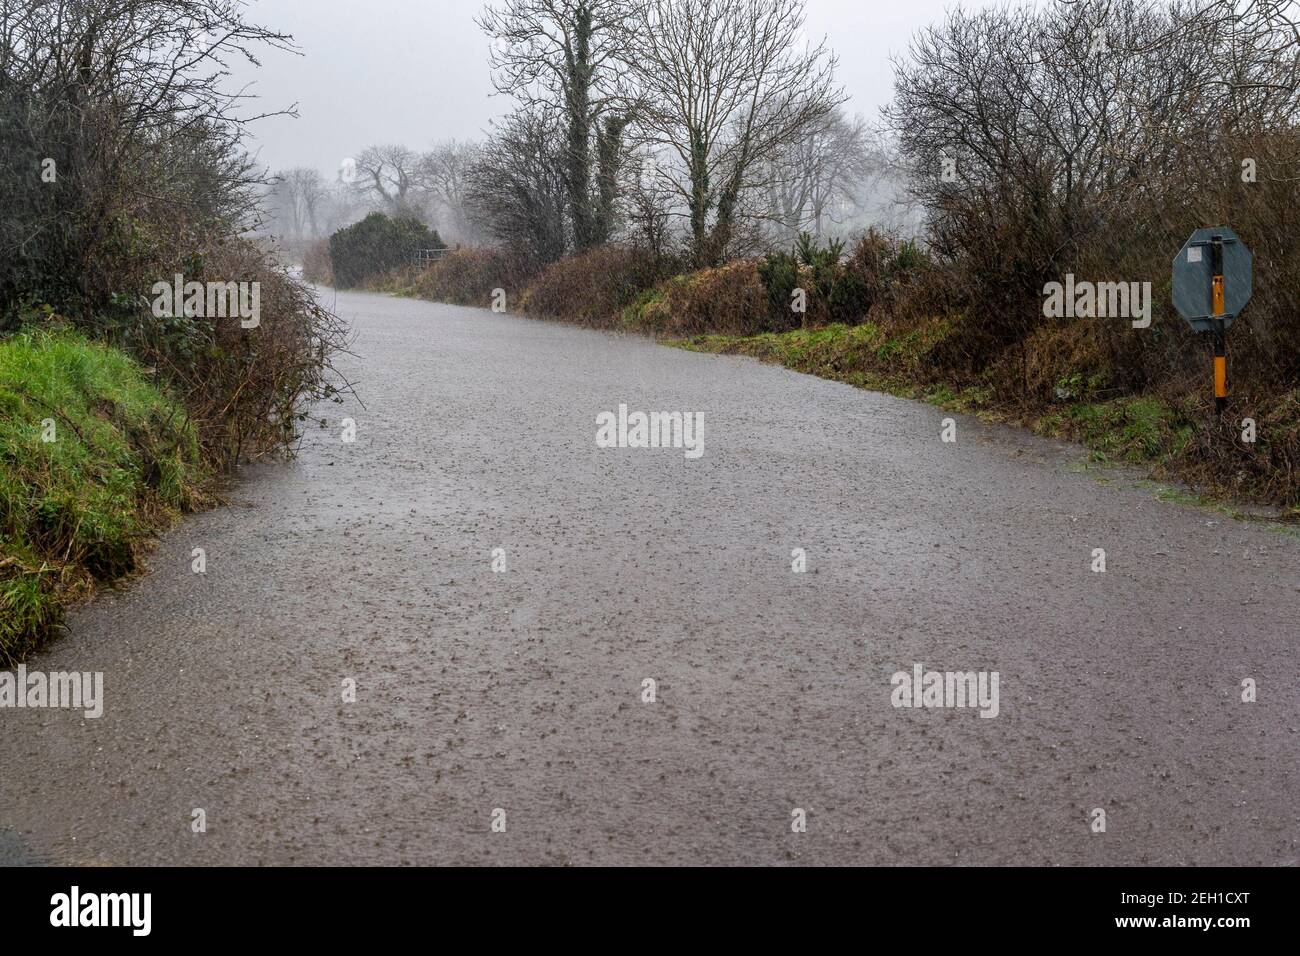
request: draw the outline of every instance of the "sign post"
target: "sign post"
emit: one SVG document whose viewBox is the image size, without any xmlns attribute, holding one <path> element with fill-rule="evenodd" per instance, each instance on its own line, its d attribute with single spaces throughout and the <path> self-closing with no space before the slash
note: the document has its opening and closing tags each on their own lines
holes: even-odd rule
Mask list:
<svg viewBox="0 0 1300 956">
<path fill-rule="evenodd" d="M 1194 330 L 1214 332 L 1214 384 L 1216 413 L 1222 414 L 1227 404 L 1226 331 L 1245 307 L 1253 291 L 1253 255 L 1228 227 L 1210 227 L 1196 230 L 1183 245 L 1173 263 L 1172 297 L 1175 308 Z"/>
</svg>

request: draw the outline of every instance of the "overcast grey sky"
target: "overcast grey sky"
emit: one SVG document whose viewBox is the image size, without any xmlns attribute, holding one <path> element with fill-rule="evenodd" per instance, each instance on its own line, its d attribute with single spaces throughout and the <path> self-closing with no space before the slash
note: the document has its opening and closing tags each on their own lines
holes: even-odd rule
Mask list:
<svg viewBox="0 0 1300 956">
<path fill-rule="evenodd" d="M 343 158 L 372 143 L 398 142 L 422 150 L 438 140 L 480 138 L 490 119 L 507 111 L 508 100 L 491 94 L 487 40 L 473 21 L 486 0 L 251 0 L 251 20 L 294 35 L 302 56 L 266 52 L 261 69 L 240 67 L 234 79 L 259 97 L 258 110 L 282 109 L 297 101 L 299 118 L 272 118 L 255 123 L 253 144 L 261 161 L 275 170 L 300 165 L 317 167 L 332 175 Z M 890 54 L 903 52 L 914 31 L 943 17 L 947 8 L 987 5 L 985 0 L 808 0 L 808 36 L 815 41 L 824 35 L 840 58 L 839 78 L 850 97 L 847 109 L 873 119 L 891 94 Z"/>
</svg>

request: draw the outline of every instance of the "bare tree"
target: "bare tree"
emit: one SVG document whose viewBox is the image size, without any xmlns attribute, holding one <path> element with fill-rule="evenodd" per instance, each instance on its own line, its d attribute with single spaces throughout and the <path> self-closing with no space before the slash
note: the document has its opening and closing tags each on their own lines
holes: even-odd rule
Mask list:
<svg viewBox="0 0 1300 956">
<path fill-rule="evenodd" d="M 1098 0 L 1041 7 L 988 8 L 974 14 L 955 10 L 945 22 L 918 33 L 896 70 L 895 99 L 887 113 L 910 173 L 910 190 L 925 212 L 927 237 L 938 256 L 955 264 L 968 294 L 979 297 L 977 347 L 967 350 L 973 363 L 1039 329 L 1039 300 L 1044 283 L 1087 270 L 1106 276 L 1168 276 L 1168 255 L 1196 225 L 1235 219 L 1248 200 L 1238 163 L 1273 146 L 1293 149 L 1290 164 L 1273 157 L 1266 174 L 1281 178 L 1293 172 L 1300 109 L 1296 27 L 1278 12 L 1295 4 Z M 1097 330 L 1113 350 L 1137 347 L 1118 340 L 1117 323 Z M 1274 241 L 1277 256 L 1290 254 L 1277 233 L 1260 229 L 1253 242 Z M 1020 348 L 1024 375 L 1027 349 Z"/>
<path fill-rule="evenodd" d="M 619 178 L 614 164 L 623 156 L 621 140 L 629 99 L 618 81 L 628 38 L 632 4 L 627 0 L 506 0 L 498 7 L 488 7 L 478 23 L 495 40 L 491 59 L 497 90 L 519 98 L 526 109 L 543 101 L 561 110 L 565 183 L 575 247 L 584 249 L 607 240 L 612 230 L 613 190 Z M 597 167 L 593 188 L 593 150 Z"/>
<path fill-rule="evenodd" d="M 744 192 L 756 183 L 762 164 L 818 126 L 845 97 L 833 82 L 835 59 L 823 44 L 802 50 L 797 43 L 804 24 L 805 0 L 646 0 L 640 7 L 636 29 L 638 51 L 630 67 L 643 98 L 637 115 L 640 142 L 663 148 L 678 160 L 674 167 L 664 167 L 665 182 L 677 193 L 689 217 L 691 253 L 698 266 L 715 264 L 723 257 L 733 237 Z"/>
<path fill-rule="evenodd" d="M 4 195 L 5 215 L 0 218 L 0 311 L 8 307 L 23 288 L 54 301 L 78 301 L 88 321 L 95 306 L 134 280 L 101 251 L 136 244 L 141 231 L 123 235 L 130 223 L 151 222 L 150 240 L 162 249 L 168 236 L 188 231 L 218 235 L 254 224 L 263 181 L 242 147 L 243 129 L 256 117 L 247 111 L 248 96 L 226 88 L 232 59 L 254 62 L 259 45 L 293 51 L 289 36 L 247 22 L 244 4 L 231 0 L 84 0 L 74 3 L 43 0 L 0 0 L 0 195 Z"/>
<path fill-rule="evenodd" d="M 532 263 L 543 264 L 556 260 L 567 250 L 567 195 L 564 154 L 557 143 L 563 121 L 557 111 L 543 107 L 517 111 L 500 123 L 469 173 L 467 198 L 470 209 L 488 234 Z"/>
</svg>

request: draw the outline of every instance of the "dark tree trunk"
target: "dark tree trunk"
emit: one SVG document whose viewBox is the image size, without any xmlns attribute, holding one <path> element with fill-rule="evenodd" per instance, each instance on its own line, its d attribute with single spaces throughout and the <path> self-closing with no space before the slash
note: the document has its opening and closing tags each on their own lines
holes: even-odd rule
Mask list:
<svg viewBox="0 0 1300 956">
<path fill-rule="evenodd" d="M 597 151 L 599 200 L 595 218 L 594 240 L 598 243 L 608 242 L 614 232 L 615 227 L 618 178 L 622 160 L 623 132 L 629 120 L 624 116 L 610 116 L 605 119 L 604 126 L 597 131 Z"/>
<path fill-rule="evenodd" d="M 567 114 L 567 137 L 565 161 L 565 173 L 576 248 L 580 251 L 598 243 L 597 228 L 592 206 L 591 175 L 591 112 L 590 101 L 593 72 L 591 61 L 591 46 L 592 28 L 590 8 L 584 3 L 576 13 L 575 29 L 567 68 L 568 74 L 565 86 L 565 110 Z"/>
</svg>

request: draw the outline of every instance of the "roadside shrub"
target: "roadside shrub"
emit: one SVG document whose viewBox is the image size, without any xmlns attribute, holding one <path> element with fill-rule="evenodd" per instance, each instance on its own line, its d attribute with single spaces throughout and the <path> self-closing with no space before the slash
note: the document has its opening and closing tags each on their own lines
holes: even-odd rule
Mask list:
<svg viewBox="0 0 1300 956">
<path fill-rule="evenodd" d="M 773 329 L 778 331 L 799 326 L 803 317 L 793 311 L 792 306 L 795 291 L 801 284 L 799 261 L 792 254 L 779 251 L 767 255 L 755 266 L 764 288 Z"/>
<path fill-rule="evenodd" d="M 864 321 L 872 304 L 871 291 L 866 281 L 857 273 L 849 269 L 841 269 L 833 280 L 827 300 L 827 307 L 831 322 L 852 323 Z"/>
<path fill-rule="evenodd" d="M 636 308 L 625 311 L 625 324 L 634 329 L 665 335 L 688 335 L 712 332 L 740 335 L 747 335 L 769 330 L 771 323 L 768 294 L 759 275 L 756 262 L 749 260 L 737 260 L 715 268 L 710 268 L 675 277 L 658 286 L 654 293 L 645 297 Z"/>
<path fill-rule="evenodd" d="M 844 262 L 844 242 L 834 238 L 823 246 L 807 233 L 801 233 L 792 252 L 773 252 L 757 264 L 767 295 L 773 332 L 804 326 L 817 327 L 828 322 L 857 323 L 865 320 L 873 304 L 881 295 L 876 270 L 865 268 L 856 257 Z M 793 296 L 796 289 L 802 289 L 806 295 L 806 312 L 801 314 L 792 310 Z M 859 250 L 865 245 L 874 254 L 876 243 L 888 245 L 873 233 L 859 244 Z"/>
<path fill-rule="evenodd" d="M 303 277 L 306 281 L 316 284 L 327 286 L 333 286 L 335 281 L 330 253 L 330 242 L 328 238 L 322 238 L 309 243 L 305 248 L 303 253 L 302 270 Z"/>
<path fill-rule="evenodd" d="M 601 327 L 616 327 L 623 311 L 649 289 L 676 270 L 674 261 L 656 258 L 645 251 L 628 246 L 606 245 L 558 261 L 545 268 L 529 285 L 520 302 L 520 311 L 538 316 L 568 320 Z"/>
<path fill-rule="evenodd" d="M 530 263 L 501 248 L 481 247 L 467 247 L 452 250 L 426 268 L 414 283 L 415 295 L 430 300 L 470 306 L 491 307 L 495 289 L 504 289 L 507 295 L 507 303 L 519 297 L 535 273 Z"/>
<path fill-rule="evenodd" d="M 1283 393 L 1239 402 L 1236 412 L 1219 419 L 1208 414 L 1210 404 L 1202 391 L 1193 407 L 1195 423 L 1189 455 L 1193 471 L 1201 481 L 1229 494 L 1276 502 L 1292 509 L 1300 509 L 1300 387 Z M 1243 416 L 1254 418 L 1257 424 L 1257 440 L 1252 443 L 1242 441 L 1240 420 Z"/>
<path fill-rule="evenodd" d="M 256 60 L 258 47 L 279 46 L 283 38 L 246 20 L 246 5 L 217 0 L 158 0 L 147 5 L 86 0 L 74 6 L 39 3 L 5 4 L 0 19 L 0 198 L 0 328 L 11 327 L 26 302 L 49 303 L 84 326 L 117 296 L 136 297 L 140 275 L 178 251 L 188 252 L 213 236 L 239 236 L 256 214 L 258 174 L 242 140 L 245 128 L 230 109 L 240 96 L 225 89 L 224 72 L 210 67 L 231 57 Z M 187 56 L 202 36 L 205 56 Z"/>
<path fill-rule="evenodd" d="M 901 240 L 889 237 L 872 228 L 855 243 L 847 258 L 844 268 L 845 275 L 854 277 L 853 281 L 867 310 L 875 309 L 883 315 L 897 313 L 899 305 L 929 274 L 934 267 L 930 257 L 914 239 Z"/>
<path fill-rule="evenodd" d="M 417 219 L 410 217 L 391 219 L 382 213 L 374 212 L 358 222 L 334 233 L 329 240 L 330 259 L 336 287 L 343 289 L 352 288 L 369 278 L 410 263 L 416 249 L 445 247 L 440 238 Z"/>
<path fill-rule="evenodd" d="M 1029 335 L 1020 346 L 1005 350 L 982 377 L 1005 400 L 1047 405 L 1115 397 L 1120 391 L 1114 385 L 1108 344 L 1096 323 L 1082 320 L 1042 326 Z M 976 320 L 962 320 L 958 325 L 964 336 L 970 336 Z"/>
<path fill-rule="evenodd" d="M 367 277 L 358 286 L 360 290 L 396 295 L 410 294 L 415 290 L 415 285 L 423 270 L 420 266 L 409 263 L 388 271 Z"/>
<path fill-rule="evenodd" d="M 1293 343 L 1300 328 L 1294 304 L 1300 288 L 1296 213 L 1300 160 L 1293 25 L 1275 11 L 1257 19 L 1225 7 L 1221 16 L 1206 18 L 1200 8 L 1123 0 L 1103 7 L 1024 6 L 953 15 L 915 38 L 910 53 L 896 67 L 894 104 L 887 111 L 904 163 L 914 169 L 913 196 L 925 210 L 928 241 L 970 294 L 972 338 L 963 347 L 974 368 L 999 361 L 1043 325 L 1042 289 L 1070 273 L 1085 281 L 1151 281 L 1158 296 L 1151 330 L 1127 330 L 1126 337 L 1147 342 L 1111 347 L 1118 378 L 1142 389 L 1179 378 L 1203 361 L 1200 343 L 1173 330 L 1181 321 L 1166 305 L 1170 261 L 1188 234 L 1198 226 L 1231 225 L 1256 254 L 1256 295 L 1245 320 L 1251 342 L 1233 369 L 1236 384 L 1275 390 L 1293 387 L 1300 370 Z M 1100 88 L 1145 106 L 1103 124 L 1084 121 Z M 1133 54 L 1110 62 L 1087 54 L 1094 35 L 1104 27 L 1110 44 Z M 1092 323 L 1122 332 L 1122 321 L 1099 319 Z M 947 162 L 954 174 L 936 179 L 932 172 Z M 1170 90 L 1196 90 L 1196 96 L 1171 95 Z"/>
<path fill-rule="evenodd" d="M 174 269 L 188 280 L 259 283 L 260 325 L 245 330 L 238 318 L 153 315 L 139 296 L 125 301 L 130 307 L 112 315 L 97 317 L 87 330 L 122 348 L 157 371 L 185 405 L 209 461 L 216 467 L 229 470 L 242 461 L 292 448 L 309 404 L 320 399 L 338 399 L 346 384 L 335 379 L 331 357 L 346 346 L 345 325 L 326 308 L 270 254 L 248 240 L 217 241 Z M 172 270 L 160 270 L 154 280 L 170 281 Z"/>
</svg>

